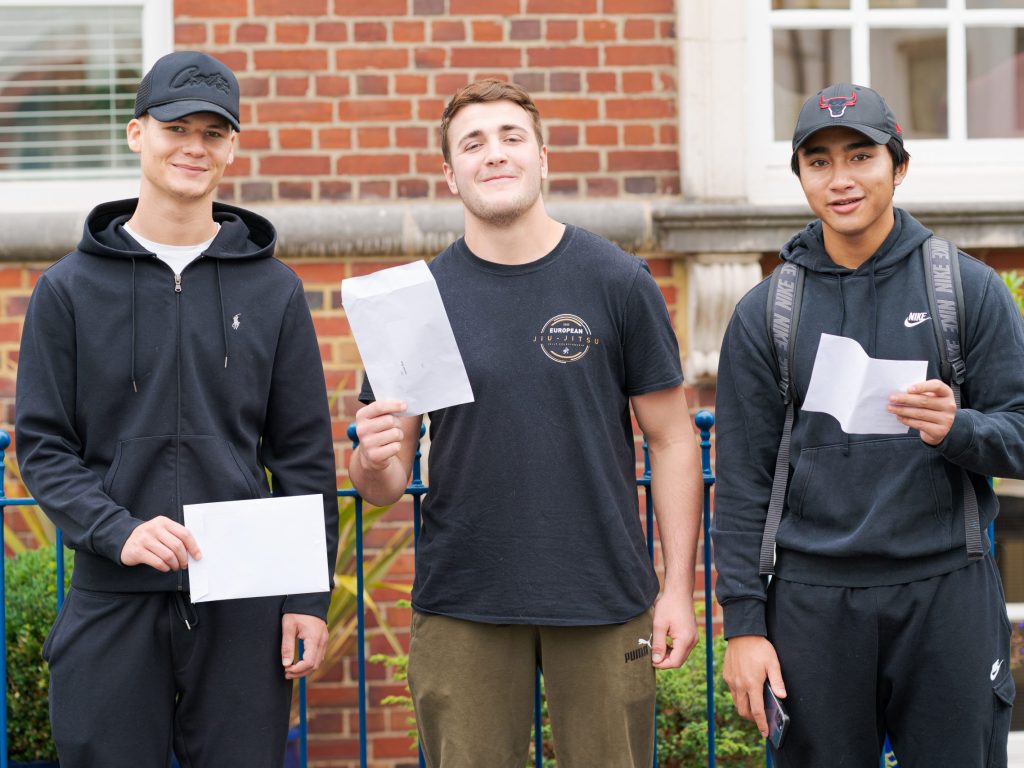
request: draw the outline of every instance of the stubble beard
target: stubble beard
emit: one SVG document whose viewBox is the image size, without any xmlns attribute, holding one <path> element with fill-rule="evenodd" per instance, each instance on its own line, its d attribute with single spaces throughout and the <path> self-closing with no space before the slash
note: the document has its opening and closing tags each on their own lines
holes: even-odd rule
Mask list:
<svg viewBox="0 0 1024 768">
<path fill-rule="evenodd" d="M 528 211 L 533 207 L 540 195 L 541 188 L 539 180 L 536 185 L 504 204 L 490 204 L 478 197 L 469 200 L 463 199 L 463 203 L 472 215 L 482 222 L 496 228 L 504 228 L 513 225 Z"/>
</svg>

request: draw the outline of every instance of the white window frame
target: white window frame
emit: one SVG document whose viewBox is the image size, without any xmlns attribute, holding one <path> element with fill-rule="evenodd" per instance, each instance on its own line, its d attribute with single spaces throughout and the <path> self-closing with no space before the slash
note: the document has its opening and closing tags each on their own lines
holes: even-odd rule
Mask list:
<svg viewBox="0 0 1024 768">
<path fill-rule="evenodd" d="M 129 168 L 122 172 L 105 172 L 92 179 L 55 180 L 51 179 L 5 181 L 0 176 L 0 209 L 9 212 L 65 211 L 85 212 L 104 201 L 138 196 L 139 174 L 138 168 Z M 173 50 L 173 0 L 0 0 L 0 20 L 6 7 L 26 6 L 41 7 L 66 7 L 115 6 L 138 7 L 142 9 L 142 24 L 143 70 L 147 71 L 157 59 Z"/>
<path fill-rule="evenodd" d="M 947 79 L 949 91 L 949 136 L 945 139 L 916 139 L 909 134 L 906 145 L 912 156 L 910 173 L 896 195 L 897 202 L 971 203 L 1024 201 L 1024 139 L 967 139 L 965 33 L 967 26 L 1024 27 L 1024 10 L 967 10 L 965 0 L 950 0 L 944 9 L 870 9 L 868 0 L 851 0 L 850 10 L 772 10 L 770 0 L 760 0 L 746 6 L 748 98 L 746 102 L 748 151 L 747 198 L 755 204 L 800 203 L 804 198 L 789 169 L 790 141 L 775 141 L 773 133 L 773 33 L 776 28 L 850 28 L 853 82 L 872 86 L 868 28 L 947 29 Z M 876 84 L 884 96 L 884 81 Z"/>
</svg>

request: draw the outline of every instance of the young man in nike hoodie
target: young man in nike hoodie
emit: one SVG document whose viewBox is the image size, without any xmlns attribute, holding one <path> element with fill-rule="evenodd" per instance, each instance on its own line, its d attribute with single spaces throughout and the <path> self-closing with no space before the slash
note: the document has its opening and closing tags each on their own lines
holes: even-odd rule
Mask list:
<svg viewBox="0 0 1024 768">
<path fill-rule="evenodd" d="M 65 768 L 167 768 L 173 750 L 183 767 L 281 767 L 285 747 L 293 679 L 310 674 L 323 660 L 329 592 L 191 604 L 187 562 L 202 556 L 195 539 L 182 524 L 183 504 L 259 498 L 277 495 L 322 494 L 331 571 L 338 541 L 332 433 L 319 350 L 301 281 L 273 256 L 276 234 L 270 222 L 247 211 L 213 202 L 215 190 L 236 149 L 239 120 L 239 84 L 230 69 L 203 53 L 177 51 L 158 60 L 140 85 L 126 140 L 141 162 L 140 198 L 103 204 L 90 213 L 79 247 L 41 275 L 27 312 L 19 359 L 16 433 L 18 456 L 26 484 L 76 553 L 71 589 L 43 650 L 51 671 L 50 714 L 60 761 Z M 305 642 L 302 658 L 295 658 L 299 638 Z"/>
<path fill-rule="evenodd" d="M 997 514 L 997 502 L 985 476 L 1024 477 L 1024 327 L 1008 292 L 992 269 L 965 254 L 957 253 L 963 284 L 966 377 L 960 409 L 939 372 L 939 351 L 930 315 L 922 248 L 931 233 L 904 211 L 893 207 L 893 193 L 908 173 L 909 159 L 897 121 L 880 95 L 866 87 L 842 84 L 823 89 L 804 104 L 793 135 L 793 167 L 816 219 L 782 248 L 781 259 L 803 266 L 805 278 L 791 377 L 796 405 L 791 442 L 790 475 L 770 583 L 760 575 L 759 556 L 785 413 L 767 320 L 768 281 L 761 283 L 739 302 L 722 344 L 717 397 L 717 475 L 714 538 L 720 600 L 728 644 L 724 672 L 738 710 L 767 734 L 762 690 L 766 679 L 792 718 L 783 745 L 771 751 L 777 768 L 825 768 L 877 766 L 886 732 L 902 768 L 1006 766 L 1009 719 L 1014 690 L 1009 661 L 1009 627 L 999 576 L 984 535 L 982 559 L 969 558 L 965 532 L 964 479 L 975 488 L 982 530 Z M 856 340 L 871 358 L 927 361 L 927 379 L 890 395 L 887 408 L 909 429 L 905 434 L 846 434 L 831 414 L 801 411 L 822 333 Z"/>
</svg>

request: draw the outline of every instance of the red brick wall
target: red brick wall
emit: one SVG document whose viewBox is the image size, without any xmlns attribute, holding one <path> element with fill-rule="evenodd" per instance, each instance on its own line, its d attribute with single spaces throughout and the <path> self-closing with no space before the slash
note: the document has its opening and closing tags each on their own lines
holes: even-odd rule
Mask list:
<svg viewBox="0 0 1024 768">
<path fill-rule="evenodd" d="M 238 75 L 243 88 L 242 150 L 220 192 L 224 201 L 309 200 L 450 199 L 442 174 L 437 128 L 443 106 L 455 89 L 477 78 L 495 76 L 517 82 L 534 94 L 544 120 L 545 139 L 553 151 L 548 193 L 602 197 L 679 193 L 675 19 L 674 0 L 224 0 L 175 0 L 175 47 L 202 49 L 224 60 Z"/>
</svg>

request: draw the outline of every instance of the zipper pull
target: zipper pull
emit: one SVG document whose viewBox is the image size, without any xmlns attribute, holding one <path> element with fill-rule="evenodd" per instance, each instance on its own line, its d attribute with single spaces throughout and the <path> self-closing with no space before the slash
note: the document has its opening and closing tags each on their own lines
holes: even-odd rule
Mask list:
<svg viewBox="0 0 1024 768">
<path fill-rule="evenodd" d="M 175 286 L 174 289 L 176 293 L 181 293 L 182 289 L 182 279 L 180 274 L 175 274 L 174 277 Z"/>
</svg>

